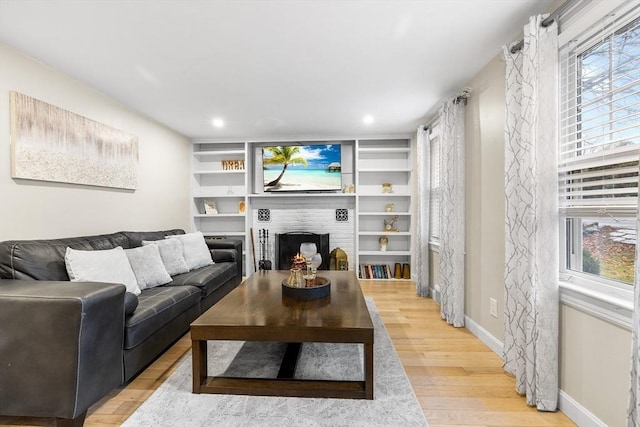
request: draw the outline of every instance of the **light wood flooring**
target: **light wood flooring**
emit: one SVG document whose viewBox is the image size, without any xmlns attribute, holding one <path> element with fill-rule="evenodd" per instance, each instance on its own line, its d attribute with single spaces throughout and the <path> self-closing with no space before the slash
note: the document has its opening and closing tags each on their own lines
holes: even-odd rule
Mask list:
<svg viewBox="0 0 640 427">
<path fill-rule="evenodd" d="M 416 297 L 414 283 L 395 281 L 361 281 L 364 294 L 373 298 L 405 369 L 430 427 L 447 426 L 575 426 L 563 413 L 543 413 L 527 406 L 524 399 L 515 392 L 514 378 L 503 372 L 501 359 L 465 328 L 453 328 L 440 319 L 438 306 L 432 299 Z M 163 382 L 173 371 L 177 361 L 191 348 L 188 333 L 128 385 L 115 390 L 90 408 L 84 426 L 108 426 L 119 425 L 141 405 Z M 52 419 L 14 418 L 0 417 L 0 425 L 50 426 L 54 424 Z"/>
</svg>

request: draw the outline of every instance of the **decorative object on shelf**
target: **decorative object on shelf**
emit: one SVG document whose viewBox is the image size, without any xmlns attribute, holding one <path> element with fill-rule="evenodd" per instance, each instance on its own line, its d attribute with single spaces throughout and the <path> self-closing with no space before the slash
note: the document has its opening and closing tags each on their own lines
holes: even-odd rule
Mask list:
<svg viewBox="0 0 640 427">
<path fill-rule="evenodd" d="M 138 138 L 122 131 L 23 94 L 10 91 L 11 151 L 11 177 L 16 178 L 69 183 L 133 190 L 138 189 L 138 167 L 139 157 Z"/>
<path fill-rule="evenodd" d="M 410 265 L 406 263 L 404 263 L 402 269 L 402 278 L 405 279 L 410 279 L 411 275 L 410 274 Z"/>
<path fill-rule="evenodd" d="M 385 205 L 385 211 L 388 212 L 393 212 L 395 208 L 395 207 L 394 203 L 389 203 Z"/>
<path fill-rule="evenodd" d="M 204 200 L 204 206 L 205 214 L 210 215 L 214 215 L 218 214 L 216 203 L 214 200 Z"/>
<path fill-rule="evenodd" d="M 353 184 L 348 184 L 344 186 L 343 193 L 355 193 L 355 188 Z"/>
<path fill-rule="evenodd" d="M 388 237 L 385 236 L 381 236 L 379 239 L 379 243 L 380 251 L 387 251 Z"/>
<path fill-rule="evenodd" d="M 227 193 L 227 195 L 233 195 L 234 193 L 233 188 L 232 186 L 228 186 Z"/>
<path fill-rule="evenodd" d="M 338 247 L 330 252 L 330 257 L 329 266 L 330 270 L 334 270 L 347 271 L 348 269 L 348 257 L 345 251 Z"/>
<path fill-rule="evenodd" d="M 397 232 L 399 231 L 395 225 L 398 219 L 398 215 L 396 215 L 392 217 L 392 218 L 384 220 L 384 231 L 391 232 Z"/>
<path fill-rule="evenodd" d="M 394 270 L 394 278 L 397 279 L 401 279 L 402 277 L 402 267 L 400 263 L 395 263 Z"/>
<path fill-rule="evenodd" d="M 390 183 L 382 183 L 382 192 L 385 193 L 393 193 L 392 184 Z"/>
<path fill-rule="evenodd" d="M 244 160 L 223 160 L 221 161 L 222 165 L 222 169 L 225 170 L 244 170 L 245 168 Z"/>
<path fill-rule="evenodd" d="M 245 201 L 240 201 L 239 204 L 238 213 L 243 214 L 244 214 L 246 209 L 246 205 Z"/>
</svg>

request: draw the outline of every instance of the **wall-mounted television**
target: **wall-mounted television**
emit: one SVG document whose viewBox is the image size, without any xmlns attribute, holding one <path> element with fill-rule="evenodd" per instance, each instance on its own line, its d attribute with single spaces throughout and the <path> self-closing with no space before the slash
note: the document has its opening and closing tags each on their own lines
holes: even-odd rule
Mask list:
<svg viewBox="0 0 640 427">
<path fill-rule="evenodd" d="M 342 187 L 341 148 L 340 144 L 322 143 L 311 143 L 309 144 L 297 144 L 273 146 L 266 146 L 262 149 L 263 183 L 264 192 L 333 192 L 340 191 Z"/>
</svg>

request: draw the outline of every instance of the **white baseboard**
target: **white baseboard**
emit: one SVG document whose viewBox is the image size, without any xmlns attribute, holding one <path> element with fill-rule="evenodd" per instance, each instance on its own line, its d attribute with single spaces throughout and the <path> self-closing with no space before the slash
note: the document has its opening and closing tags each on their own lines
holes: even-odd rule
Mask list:
<svg viewBox="0 0 640 427">
<path fill-rule="evenodd" d="M 602 421 L 583 406 L 576 401 L 563 391 L 560 389 L 559 396 L 559 409 L 569 418 L 580 427 L 607 427 L 608 425 Z"/>
<path fill-rule="evenodd" d="M 559 390 L 559 396 L 558 407 L 564 414 L 580 427 L 607 427 L 607 424 L 603 422 L 596 416 L 562 390 Z M 503 359 L 503 343 L 478 324 L 467 316 L 465 316 L 465 325 L 468 330 L 492 350 L 501 359 Z"/>
<path fill-rule="evenodd" d="M 467 316 L 465 316 L 465 325 L 469 331 L 479 339 L 493 351 L 501 359 L 503 359 L 503 343 L 500 341 L 477 323 Z"/>
</svg>

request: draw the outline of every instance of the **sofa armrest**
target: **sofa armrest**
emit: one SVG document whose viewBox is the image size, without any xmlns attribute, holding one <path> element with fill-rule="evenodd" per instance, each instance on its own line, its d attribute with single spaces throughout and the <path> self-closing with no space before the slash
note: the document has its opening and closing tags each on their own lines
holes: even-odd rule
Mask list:
<svg viewBox="0 0 640 427">
<path fill-rule="evenodd" d="M 0 280 L 0 411 L 1 415 L 48 417 L 71 419 L 83 417 L 89 407 L 122 382 L 123 375 L 122 356 L 124 325 L 124 297 L 125 289 L 124 285 L 89 282 L 75 282 Z"/>
<path fill-rule="evenodd" d="M 212 257 L 215 261 L 217 255 L 214 254 L 215 250 L 226 249 L 233 249 L 236 253 L 235 260 L 237 267 L 239 277 L 242 278 L 243 274 L 243 261 L 242 242 L 241 240 L 227 239 L 205 238 L 205 241 L 210 251 L 212 251 Z"/>
</svg>

